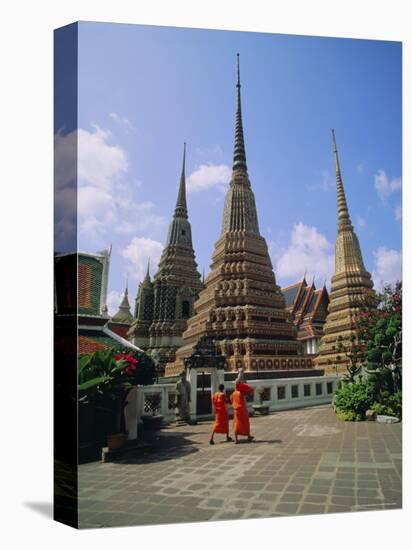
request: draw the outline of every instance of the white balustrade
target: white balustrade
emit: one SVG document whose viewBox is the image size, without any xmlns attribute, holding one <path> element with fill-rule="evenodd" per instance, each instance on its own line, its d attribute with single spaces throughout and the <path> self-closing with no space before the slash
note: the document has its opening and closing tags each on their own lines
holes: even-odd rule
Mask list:
<svg viewBox="0 0 412 550">
<path fill-rule="evenodd" d="M 248 401 L 248 408 L 252 412 L 252 405 L 260 402 L 257 390 L 262 387 L 269 393 L 269 399 L 264 399 L 263 404 L 268 405 L 270 411 L 292 409 L 327 404 L 331 403 L 339 378 L 335 376 L 317 376 L 309 377 L 275 379 L 261 379 L 247 380 L 248 384 L 254 389 L 253 401 Z M 176 397 L 175 383 L 171 384 L 155 384 L 148 386 L 138 386 L 136 398 L 127 412 L 127 423 L 129 433 L 135 435 L 135 427 L 140 423 L 142 415 L 159 414 L 163 415 L 165 422 L 173 422 L 176 418 L 176 411 L 175 407 Z M 227 381 L 224 383 L 226 392 L 234 391 L 235 381 Z M 196 393 L 196 388 L 192 381 L 192 395 Z M 228 404 L 229 413 L 233 412 L 231 406 Z"/>
</svg>

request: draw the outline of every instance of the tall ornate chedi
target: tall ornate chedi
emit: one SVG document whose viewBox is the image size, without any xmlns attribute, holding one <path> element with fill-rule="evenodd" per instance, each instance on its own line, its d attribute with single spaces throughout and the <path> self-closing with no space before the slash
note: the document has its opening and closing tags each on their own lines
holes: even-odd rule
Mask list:
<svg viewBox="0 0 412 550">
<path fill-rule="evenodd" d="M 191 226 L 188 217 L 186 197 L 185 162 L 186 143 L 184 147 L 182 169 L 177 200 L 172 221 L 169 227 L 167 242 L 160 259 L 158 270 L 152 282 L 150 278 L 149 267 L 144 280 L 139 287 L 135 310 L 136 320 L 132 325 L 128 335 L 134 344 L 151 353 L 156 351 L 160 364 L 160 374 L 165 363 L 175 359 L 175 352 L 183 343 L 182 334 L 186 328 L 188 319 L 193 313 L 193 305 L 203 287 L 200 274 L 197 269 L 192 241 Z"/>
<path fill-rule="evenodd" d="M 221 235 L 215 246 L 210 272 L 205 281 L 205 286 L 195 304 L 195 314 L 188 322 L 188 326 L 183 336 L 185 344 L 177 351 L 175 363 L 167 365 L 166 375 L 174 375 L 183 367 L 185 357 L 191 356 L 198 340 L 204 336 L 213 338 L 220 353 L 224 356 L 227 370 L 235 370 L 242 367 L 247 371 L 270 370 L 307 369 L 311 367 L 311 360 L 302 354 L 302 344 L 296 340 L 296 328 L 287 319 L 284 296 L 276 283 L 266 242 L 260 234 L 255 200 L 248 174 L 243 131 L 241 104 L 241 89 L 238 57 L 237 74 L 237 102 L 232 179 L 225 200 Z"/>
<path fill-rule="evenodd" d="M 335 159 L 338 209 L 338 233 L 335 248 L 335 272 L 331 282 L 331 288 L 327 319 L 324 328 L 324 334 L 320 343 L 318 356 L 315 360 L 316 366 L 324 368 L 326 373 L 344 372 L 348 359 L 345 354 L 338 350 L 340 341 L 345 349 L 349 349 L 351 336 L 356 334 L 356 325 L 355 318 L 367 295 L 372 291 L 373 285 L 370 274 L 365 268 L 359 243 L 351 222 L 343 186 L 339 160 L 334 131 L 332 129 L 333 146 Z"/>
</svg>

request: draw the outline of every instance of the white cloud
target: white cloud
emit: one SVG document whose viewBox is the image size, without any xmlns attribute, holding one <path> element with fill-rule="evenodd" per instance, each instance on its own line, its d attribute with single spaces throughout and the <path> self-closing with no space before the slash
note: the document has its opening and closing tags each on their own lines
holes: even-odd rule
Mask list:
<svg viewBox="0 0 412 550">
<path fill-rule="evenodd" d="M 102 129 L 97 125 L 92 125 L 94 131 L 90 132 L 80 128 L 78 131 L 78 177 L 81 182 L 100 188 L 110 189 L 118 177 L 128 172 L 128 162 L 126 153 L 120 146 L 108 144 L 108 141 L 111 137 L 111 132 L 107 130 Z"/>
<path fill-rule="evenodd" d="M 294 225 L 288 247 L 282 252 L 278 258 L 275 271 L 278 276 L 289 280 L 289 282 L 294 282 L 294 279 L 302 277 L 304 271 L 307 271 L 308 275 L 316 274 L 316 278 L 322 281 L 325 279 L 330 279 L 334 271 L 334 248 L 324 235 L 320 233 L 316 227 L 304 225 L 301 221 Z"/>
<path fill-rule="evenodd" d="M 107 302 L 108 312 L 110 316 L 114 315 L 118 310 L 121 300 L 123 296 L 123 292 L 120 292 L 116 290 L 112 290 L 108 293 L 107 298 Z"/>
<path fill-rule="evenodd" d="M 78 190 L 78 211 L 80 216 L 92 216 L 103 211 L 110 211 L 113 199 L 111 193 L 104 189 L 97 187 L 87 185 L 85 186 L 80 186 Z"/>
<path fill-rule="evenodd" d="M 401 251 L 385 248 L 387 247 L 381 247 L 374 251 L 375 267 L 372 276 L 374 283 L 376 289 L 381 290 L 385 285 L 389 283 L 393 284 L 394 283 L 402 278 L 402 255 Z"/>
<path fill-rule="evenodd" d="M 161 242 L 149 238 L 139 237 L 135 237 L 130 242 L 120 253 L 128 262 L 128 272 L 131 276 L 139 281 L 143 280 L 146 273 L 148 260 L 150 259 L 151 268 L 153 272 L 158 264 L 163 248 L 163 246 Z"/>
<path fill-rule="evenodd" d="M 110 143 L 112 136 L 111 132 L 96 125 L 92 125 L 92 131 L 78 129 L 78 168 L 79 190 L 78 195 L 79 229 L 81 239 L 86 240 L 90 245 L 97 246 L 106 245 L 108 235 L 115 233 L 124 234 L 132 234 L 148 228 L 155 232 L 163 228 L 164 222 L 163 217 L 156 214 L 154 204 L 148 201 L 141 201 L 135 196 L 142 184 L 138 179 L 131 182 L 127 180 L 128 168 L 128 160 L 126 151 L 119 146 Z"/>
<path fill-rule="evenodd" d="M 127 128 L 132 131 L 135 131 L 135 128 L 131 121 L 125 117 L 121 117 L 121 116 L 114 112 L 111 112 L 108 116 L 118 124 Z"/>
<path fill-rule="evenodd" d="M 366 225 L 366 220 L 362 217 L 358 215 L 356 220 L 356 224 L 358 229 L 363 229 L 365 228 L 367 224 Z"/>
<path fill-rule="evenodd" d="M 401 205 L 397 205 L 395 209 L 395 219 L 398 221 L 402 221 L 402 207 Z"/>
<path fill-rule="evenodd" d="M 200 165 L 189 177 L 187 181 L 187 188 L 189 192 L 206 190 L 212 188 L 216 188 L 223 192 L 225 191 L 230 180 L 232 171 L 231 171 L 230 167 L 224 164 L 218 164 L 218 165 L 209 163 Z"/>
<path fill-rule="evenodd" d="M 400 190 L 402 185 L 401 178 L 392 178 L 390 181 L 385 171 L 381 169 L 379 169 L 377 174 L 374 177 L 374 186 L 377 193 L 380 199 L 384 202 L 388 196 L 397 191 Z"/>
</svg>

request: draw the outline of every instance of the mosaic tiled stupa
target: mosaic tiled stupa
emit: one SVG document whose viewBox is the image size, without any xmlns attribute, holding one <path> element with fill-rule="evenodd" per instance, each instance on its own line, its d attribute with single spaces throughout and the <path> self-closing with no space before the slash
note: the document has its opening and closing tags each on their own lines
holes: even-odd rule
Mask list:
<svg viewBox="0 0 412 550">
<path fill-rule="evenodd" d="M 136 304 L 135 314 L 136 318 L 130 329 L 128 334 L 133 343 L 149 353 L 156 351 L 160 362 L 158 371 L 161 375 L 164 363 L 175 360 L 175 351 L 183 344 L 182 335 L 187 326 L 187 320 L 193 313 L 193 305 L 203 287 L 200 274 L 197 270 L 186 199 L 185 160 L 185 148 L 184 146 L 183 162 L 178 194 L 174 215 L 168 231 L 167 242 L 160 259 L 158 270 L 152 282 L 148 270 L 144 281 L 140 284 Z"/>
<path fill-rule="evenodd" d="M 318 356 L 315 360 L 316 366 L 324 369 L 326 373 L 341 373 L 346 371 L 345 366 L 349 361 L 345 354 L 338 351 L 338 338 L 343 337 L 342 343 L 344 347 L 348 348 L 350 336 L 356 335 L 356 327 L 355 318 L 364 301 L 366 295 L 372 291 L 373 285 L 370 273 L 366 271 L 363 260 L 359 242 L 352 225 L 346 200 L 342 179 L 339 159 L 334 132 L 332 131 L 336 173 L 338 212 L 338 233 L 335 248 L 335 272 L 331 282 L 330 300 L 323 336 L 320 343 Z"/>
<path fill-rule="evenodd" d="M 220 238 L 215 245 L 210 272 L 205 281 L 205 286 L 195 304 L 195 314 L 189 319 L 187 329 L 183 335 L 184 345 L 177 351 L 175 363 L 167 365 L 166 375 L 175 375 L 183 366 L 185 358 L 191 355 L 197 342 L 204 336 L 213 338 L 220 353 L 226 358 L 226 370 L 235 370 L 242 367 L 247 371 L 305 369 L 311 369 L 311 359 L 302 354 L 302 344 L 296 340 L 296 328 L 287 318 L 284 298 L 275 278 L 265 239 L 260 234 L 254 195 L 248 175 L 242 121 L 240 80 L 238 59 L 237 101 L 233 168 L 230 186 L 226 194 Z"/>
</svg>

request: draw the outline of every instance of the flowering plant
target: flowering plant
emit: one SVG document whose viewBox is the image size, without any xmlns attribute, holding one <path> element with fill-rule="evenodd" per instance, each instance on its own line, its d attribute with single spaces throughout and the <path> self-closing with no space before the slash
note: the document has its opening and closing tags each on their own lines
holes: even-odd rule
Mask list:
<svg viewBox="0 0 412 550">
<path fill-rule="evenodd" d="M 110 419 L 111 429 L 115 434 L 124 429 L 124 409 L 127 404 L 127 396 L 132 388 L 137 385 L 152 383 L 154 378 L 154 366 L 150 357 L 143 353 L 125 348 L 98 351 L 92 354 L 81 355 L 78 360 L 78 382 L 79 404 L 87 403 L 93 405 L 96 410 L 105 411 Z"/>
<path fill-rule="evenodd" d="M 121 371 L 129 377 L 133 376 L 136 370 L 137 365 L 139 361 L 135 358 L 129 353 L 130 354 L 115 354 L 113 358 L 117 361 L 123 361 L 126 363 L 126 367 Z"/>
</svg>

